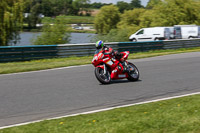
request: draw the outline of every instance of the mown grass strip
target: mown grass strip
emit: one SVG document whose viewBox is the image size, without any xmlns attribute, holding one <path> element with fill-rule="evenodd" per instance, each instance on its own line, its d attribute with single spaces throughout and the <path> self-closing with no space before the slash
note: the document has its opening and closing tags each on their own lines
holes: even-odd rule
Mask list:
<svg viewBox="0 0 200 133">
<path fill-rule="evenodd" d="M 200 99 L 200 95 L 195 95 L 163 101 L 128 107 L 115 109 L 108 111 L 91 114 L 83 115 L 76 116 L 53 120 L 49 120 L 17 127 L 14 127 L 0 130 L 0 133 L 172 133 L 196 133 L 200 132 L 200 104 L 199 106 Z"/>
<path fill-rule="evenodd" d="M 49 69 L 63 67 L 79 65 L 90 64 L 93 57 L 94 56 L 88 56 L 86 57 L 74 57 L 62 58 L 48 59 L 36 60 L 21 62 L 2 63 L 0 63 L 0 74 L 16 73 L 21 72 L 25 72 L 32 71 Z M 180 49 L 174 50 L 160 50 L 145 52 L 134 53 L 129 55 L 129 59 L 135 59 L 151 57 L 158 56 L 173 54 L 183 53 L 192 52 L 198 52 L 200 51 L 200 47 L 195 47 L 197 48 Z"/>
<path fill-rule="evenodd" d="M 92 16 L 60 16 L 58 17 L 64 19 L 67 24 L 82 24 L 80 23 L 85 24 L 93 24 L 94 22 L 94 17 Z M 56 20 L 49 17 L 46 17 L 42 19 L 42 23 L 54 23 L 55 21 Z"/>
</svg>

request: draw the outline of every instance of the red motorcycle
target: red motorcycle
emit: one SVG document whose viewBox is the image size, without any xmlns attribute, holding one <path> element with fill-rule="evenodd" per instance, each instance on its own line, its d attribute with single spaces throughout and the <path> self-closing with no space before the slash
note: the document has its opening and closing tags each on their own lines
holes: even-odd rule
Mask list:
<svg viewBox="0 0 200 133">
<path fill-rule="evenodd" d="M 114 54 L 104 54 L 103 51 L 98 52 L 100 53 L 94 55 L 94 57 L 92 61 L 92 63 L 95 67 L 95 75 L 99 82 L 100 82 L 103 84 L 108 84 L 112 81 L 111 80 L 123 79 L 126 78 L 130 81 L 137 81 L 139 78 L 139 71 L 137 67 L 133 64 L 129 62 L 125 61 L 127 60 L 129 53 L 129 51 L 121 52 L 121 54 L 125 55 L 124 61 L 126 62 L 123 63 L 127 63 L 126 66 L 128 67 L 126 72 L 123 71 L 124 68 L 120 62 L 120 59 L 115 58 Z"/>
</svg>

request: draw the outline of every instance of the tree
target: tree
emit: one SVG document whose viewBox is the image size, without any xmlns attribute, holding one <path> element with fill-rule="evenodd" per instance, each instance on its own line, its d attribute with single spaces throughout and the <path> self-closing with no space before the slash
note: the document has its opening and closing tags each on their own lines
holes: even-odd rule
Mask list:
<svg viewBox="0 0 200 133">
<path fill-rule="evenodd" d="M 139 29 L 141 28 L 140 25 L 141 21 L 140 18 L 146 10 L 142 8 L 136 8 L 132 10 L 125 11 L 124 14 L 121 15 L 121 21 L 117 24 L 117 28 L 120 29 L 127 29 L 127 32 L 128 36 L 129 36 Z"/>
<path fill-rule="evenodd" d="M 78 11 L 75 10 L 73 6 L 73 0 L 26 0 L 26 4 L 25 13 L 29 13 L 29 15 L 25 20 L 26 23 L 28 23 L 29 28 L 36 28 L 36 24 L 39 23 L 41 23 L 41 18 L 40 16 L 41 14 L 46 16 L 49 17 L 57 16 L 62 15 L 66 15 L 77 14 Z"/>
<path fill-rule="evenodd" d="M 90 3 L 90 0 L 74 0 L 73 3 L 73 7 L 77 12 L 78 15 L 79 11 L 82 11 L 80 12 L 85 11 L 86 11 L 87 14 L 89 12 L 87 11 L 91 11 L 85 8 L 87 8 L 89 3 Z"/>
<path fill-rule="evenodd" d="M 140 17 L 146 10 L 142 8 L 136 8 L 136 9 L 125 11 L 124 14 L 121 15 L 121 20 L 118 24 L 118 28 L 125 28 L 127 26 L 139 26 L 141 21 L 140 18 Z"/>
<path fill-rule="evenodd" d="M 151 9 L 155 6 L 162 2 L 161 0 L 149 0 L 149 1 L 146 7 L 147 9 Z"/>
<path fill-rule="evenodd" d="M 144 6 L 141 5 L 141 1 L 139 0 L 132 0 L 130 4 L 132 9 L 137 8 L 142 8 Z"/>
<path fill-rule="evenodd" d="M 72 7 L 73 0 L 53 0 L 53 8 L 54 16 L 63 15 L 65 15 L 73 13 L 73 5 Z"/>
<path fill-rule="evenodd" d="M 99 3 L 95 2 L 91 4 L 90 7 L 92 8 L 99 9 L 106 4 L 104 3 L 97 2 Z"/>
<path fill-rule="evenodd" d="M 42 29 L 42 34 L 39 36 L 34 40 L 33 39 L 33 44 L 36 45 L 48 45 L 63 44 L 68 43 L 70 40 L 70 35 L 71 34 L 67 33 L 67 28 L 65 23 L 66 23 L 64 19 L 61 18 L 63 17 L 57 17 L 54 24 L 53 25 L 49 24 L 45 24 Z"/>
<path fill-rule="evenodd" d="M 96 16 L 94 22 L 95 28 L 97 32 L 98 33 L 102 34 L 106 34 L 112 29 L 116 28 L 117 23 L 120 21 L 120 15 L 119 11 L 117 7 L 113 5 L 108 5 L 110 6 L 105 6 L 101 8 L 99 13 Z"/>
<path fill-rule="evenodd" d="M 50 16 L 48 17 L 52 16 L 55 16 L 54 11 L 54 4 L 55 6 L 54 2 L 55 4 L 54 0 L 42 0 L 41 7 L 42 10 L 41 11 L 42 14 L 46 16 Z"/>
<path fill-rule="evenodd" d="M 36 28 L 36 24 L 41 22 L 41 19 L 39 18 L 39 14 L 42 14 L 42 9 L 41 5 L 42 1 L 40 0 L 26 0 L 26 6 L 25 13 L 29 13 L 28 17 L 24 19 L 26 20 L 24 20 L 27 24 L 28 22 L 28 27 L 31 28 Z"/>
<path fill-rule="evenodd" d="M 157 5 L 153 8 L 154 12 L 154 15 L 152 16 L 153 20 L 151 26 L 171 26 L 179 24 L 200 24 L 200 16 L 199 14 L 200 10 L 198 2 L 195 0 L 166 0 L 161 3 L 162 4 Z"/>
<path fill-rule="evenodd" d="M 120 12 L 123 13 L 125 9 L 126 10 L 130 10 L 131 8 L 130 4 L 126 2 L 122 1 L 118 1 L 117 3 L 117 7 L 118 7 Z"/>
<path fill-rule="evenodd" d="M 154 16 L 157 16 L 153 14 L 155 14 L 154 10 L 149 9 L 145 9 L 147 10 L 141 14 L 139 18 L 140 22 L 139 26 L 142 27 L 151 27 L 152 21 L 154 21 Z"/>
<path fill-rule="evenodd" d="M 1 0 L 0 5 L 0 44 L 1 46 L 5 46 L 8 45 L 9 41 L 14 40 L 14 43 L 16 43 L 19 38 L 19 32 L 22 27 L 23 21 L 23 8 L 24 4 L 23 0 Z"/>
<path fill-rule="evenodd" d="M 124 42 L 129 41 L 129 36 L 128 31 L 130 30 L 126 29 L 111 29 L 109 33 L 105 35 L 99 34 L 92 39 L 91 42 L 95 42 L 99 40 L 102 40 L 106 42 Z"/>
</svg>

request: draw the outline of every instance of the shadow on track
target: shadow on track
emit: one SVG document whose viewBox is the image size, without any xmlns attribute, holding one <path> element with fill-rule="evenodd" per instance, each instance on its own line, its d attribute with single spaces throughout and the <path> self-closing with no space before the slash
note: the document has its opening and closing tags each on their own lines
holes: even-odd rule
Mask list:
<svg viewBox="0 0 200 133">
<path fill-rule="evenodd" d="M 143 81 L 139 79 L 138 81 L 134 81 L 124 80 L 114 80 L 110 82 L 112 83 L 108 84 L 101 84 L 101 83 L 98 85 L 110 85 L 115 84 L 128 83 L 132 82 L 132 83 L 136 82 L 140 82 Z"/>
</svg>

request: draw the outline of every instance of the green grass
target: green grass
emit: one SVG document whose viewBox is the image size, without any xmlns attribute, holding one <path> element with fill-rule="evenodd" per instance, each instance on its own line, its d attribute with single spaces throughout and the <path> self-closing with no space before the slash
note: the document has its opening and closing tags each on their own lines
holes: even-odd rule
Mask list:
<svg viewBox="0 0 200 133">
<path fill-rule="evenodd" d="M 76 30 L 70 27 L 70 28 L 67 29 L 67 32 L 78 33 L 91 33 L 96 34 L 96 30 Z"/>
<path fill-rule="evenodd" d="M 66 22 L 66 24 L 78 24 L 82 23 L 87 24 L 93 24 L 94 22 L 94 17 L 92 16 L 60 16 L 58 17 L 63 18 Z M 42 19 L 42 23 L 54 23 L 54 20 L 56 20 L 49 17 L 46 17 Z"/>
<path fill-rule="evenodd" d="M 81 115 L 59 119 L 53 120 L 48 120 L 37 123 L 16 127 L 0 130 L 0 133 L 199 133 L 200 131 L 200 95 L 191 96 L 164 101 L 157 102 L 146 104 L 133 106 L 122 108 L 115 109 L 108 111 L 95 113 L 93 114 Z"/>
<path fill-rule="evenodd" d="M 63 58 L 47 59 L 37 60 L 21 62 L 20 62 L 0 63 L 0 74 L 4 74 L 22 72 L 33 71 L 40 70 L 56 68 L 63 67 L 78 65 L 92 64 L 91 63 L 91 59 L 92 61 L 93 56 L 88 56 L 86 57 L 73 57 Z M 145 52 L 141 52 L 132 54 L 129 55 L 129 59 L 135 59 L 151 57 L 158 56 L 166 55 L 170 54 L 174 54 L 190 52 L 198 52 L 200 51 L 200 47 L 196 48 L 183 49 L 173 50 L 161 50 Z"/>
</svg>

